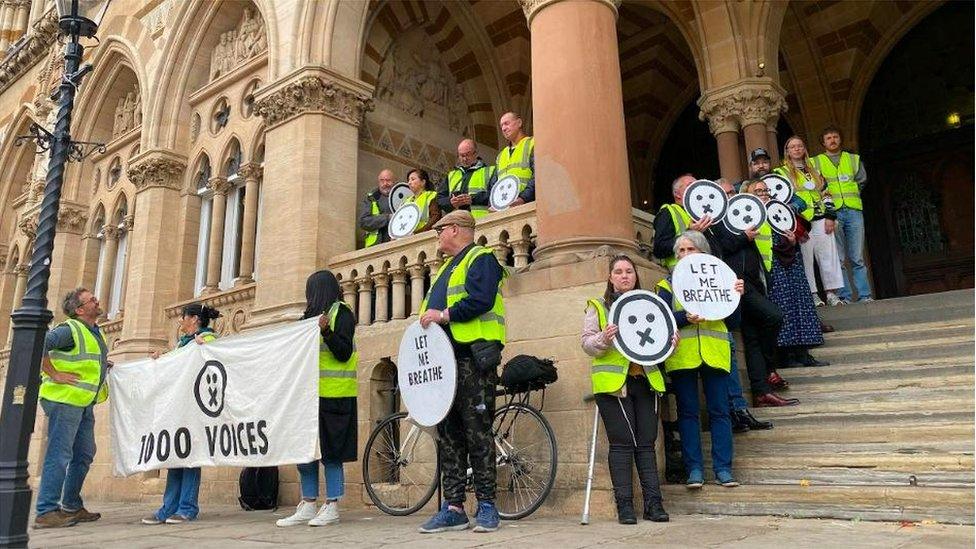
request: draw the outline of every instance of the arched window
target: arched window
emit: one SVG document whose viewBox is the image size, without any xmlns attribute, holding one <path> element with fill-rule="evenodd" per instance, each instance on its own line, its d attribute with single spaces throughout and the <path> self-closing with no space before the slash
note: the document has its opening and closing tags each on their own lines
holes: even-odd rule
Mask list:
<svg viewBox="0 0 976 549">
<path fill-rule="evenodd" d="M 204 289 L 206 284 L 208 255 L 213 201 L 213 194 L 208 185 L 211 175 L 211 166 L 209 158 L 205 153 L 200 159 L 194 178 L 197 195 L 201 197 L 200 216 L 194 285 L 194 296 L 199 295 Z"/>
<path fill-rule="evenodd" d="M 223 247 L 221 254 L 221 272 L 219 288 L 223 290 L 231 288 L 239 274 L 243 227 L 243 218 L 245 191 L 244 181 L 239 172 L 242 161 L 242 154 L 239 142 L 235 139 L 231 143 L 227 158 L 224 164 L 224 176 L 230 186 L 227 192 L 224 224 Z"/>
<path fill-rule="evenodd" d="M 124 196 L 113 217 L 112 226 L 117 232 L 117 247 L 114 264 L 112 266 L 111 284 L 108 303 L 104 304 L 106 314 L 110 319 L 115 318 L 124 307 L 124 298 L 128 249 L 128 234 L 129 230 L 127 216 L 127 206 Z"/>
</svg>

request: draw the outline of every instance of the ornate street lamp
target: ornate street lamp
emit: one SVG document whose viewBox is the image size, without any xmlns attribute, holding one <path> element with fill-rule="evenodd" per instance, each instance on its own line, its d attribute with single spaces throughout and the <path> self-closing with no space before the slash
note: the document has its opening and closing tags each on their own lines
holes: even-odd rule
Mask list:
<svg viewBox="0 0 976 549">
<path fill-rule="evenodd" d="M 93 38 L 111 0 L 56 0 L 61 34 L 65 40 L 64 71 L 58 94 L 58 113 L 54 128 L 50 130 L 32 124 L 32 134 L 18 140 L 35 140 L 41 152 L 50 148 L 49 166 L 23 301 L 13 315 L 13 336 L 0 416 L 0 548 L 28 546 L 27 526 L 31 502 L 31 490 L 28 483 L 28 450 L 35 421 L 44 338 L 53 314 L 47 309 L 47 292 L 65 165 L 68 160 L 81 160 L 85 155 L 85 148 L 96 144 L 73 142 L 70 137 L 70 124 L 76 90 L 82 79 L 92 68 L 90 64 L 81 65 L 84 48 L 79 39 Z"/>
</svg>

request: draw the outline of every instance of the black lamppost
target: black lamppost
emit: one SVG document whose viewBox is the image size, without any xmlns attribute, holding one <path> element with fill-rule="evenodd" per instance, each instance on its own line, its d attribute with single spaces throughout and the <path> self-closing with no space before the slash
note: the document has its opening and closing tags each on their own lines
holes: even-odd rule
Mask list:
<svg viewBox="0 0 976 549">
<path fill-rule="evenodd" d="M 53 315 L 47 308 L 47 292 L 65 165 L 68 160 L 81 160 L 99 145 L 89 143 L 73 142 L 70 137 L 70 125 L 76 89 L 84 75 L 91 70 L 91 64 L 81 65 L 84 48 L 79 41 L 81 37 L 93 38 L 109 0 L 56 0 L 61 34 L 66 40 L 64 73 L 58 92 L 58 116 L 52 132 L 33 124 L 30 136 L 23 136 L 17 141 L 34 140 L 42 151 L 50 149 L 49 166 L 28 275 L 26 289 L 21 306 L 13 313 L 13 336 L 0 416 L 0 547 L 26 547 L 28 540 L 27 527 L 31 501 L 31 490 L 28 483 L 28 452 L 36 415 L 44 337 Z"/>
</svg>

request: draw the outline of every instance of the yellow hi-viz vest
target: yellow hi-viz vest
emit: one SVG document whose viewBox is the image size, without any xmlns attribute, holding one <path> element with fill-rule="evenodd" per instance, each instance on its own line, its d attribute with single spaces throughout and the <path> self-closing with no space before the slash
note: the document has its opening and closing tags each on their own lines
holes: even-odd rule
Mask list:
<svg viewBox="0 0 976 549">
<path fill-rule="evenodd" d="M 437 195 L 436 191 L 422 191 L 418 197 L 418 195 L 414 195 L 408 198 L 404 203 L 413 203 L 417 205 L 420 210 L 420 217 L 414 230 L 416 232 L 425 225 L 426 225 L 429 219 L 429 208 L 431 201 L 435 200 Z"/>
<path fill-rule="evenodd" d="M 330 398 L 353 397 L 357 396 L 357 373 L 358 353 L 355 349 L 355 342 L 353 346 L 354 351 L 348 360 L 341 362 L 334 356 L 324 341 L 320 341 L 319 360 L 319 381 L 318 385 L 320 397 Z M 352 312 L 348 305 L 340 301 L 335 301 L 327 312 L 330 329 L 334 331 L 336 321 L 341 306 Z"/>
<path fill-rule="evenodd" d="M 659 211 L 658 215 L 660 215 L 666 210 L 670 215 L 675 231 L 675 236 L 677 237 L 687 230 L 692 223 L 691 217 L 681 205 L 670 203 L 663 205 Z M 663 265 L 670 270 L 678 263 L 677 257 L 673 255 L 661 261 Z"/>
<path fill-rule="evenodd" d="M 758 229 L 758 233 L 755 238 L 754 243 L 761 256 L 764 268 L 767 272 L 771 271 L 773 258 L 773 244 L 772 229 L 768 222 L 764 222 Z"/>
<path fill-rule="evenodd" d="M 823 215 L 824 207 L 821 192 L 815 189 L 809 190 L 804 187 L 804 182 L 811 179 L 804 179 L 804 181 L 794 181 L 792 175 L 792 171 L 785 166 L 780 166 L 773 171 L 782 176 L 792 183 L 795 191 L 796 196 L 800 197 L 806 205 L 806 208 L 800 212 L 801 216 L 808 221 L 812 221 L 815 216 L 819 215 Z M 809 169 L 814 169 L 812 165 L 808 165 Z"/>
<path fill-rule="evenodd" d="M 519 180 L 519 192 L 523 192 L 533 174 L 530 160 L 534 152 L 534 138 L 530 136 L 526 136 L 519 141 L 512 150 L 507 146 L 503 147 L 496 157 L 496 165 L 497 173 L 499 179 L 509 175 L 515 175 Z"/>
<path fill-rule="evenodd" d="M 70 317 L 62 323 L 71 329 L 74 345 L 69 351 L 51 350 L 48 354 L 54 368 L 59 371 L 77 374 L 79 378 L 71 383 L 56 383 L 50 377 L 43 373 L 39 396 L 47 400 L 82 407 L 100 403 L 108 398 L 108 385 L 102 375 L 103 370 L 101 349 L 95 335 L 82 321 Z"/>
<path fill-rule="evenodd" d="M 505 322 L 505 310 L 501 290 L 502 283 L 507 274 L 503 269 L 503 276 L 499 283 L 492 309 L 476 318 L 463 322 L 450 321 L 450 329 L 454 340 L 459 343 L 466 344 L 480 340 L 491 341 L 497 341 L 504 345 L 506 341 Z M 474 260 L 483 255 L 490 255 L 495 258 L 490 249 L 477 245 L 472 247 L 449 274 L 446 300 L 448 308 L 468 296 L 465 287 L 468 269 Z M 421 304 L 419 312 L 421 316 L 427 309 L 427 304 L 432 290 L 451 262 L 448 258 L 441 266 L 431 282 L 430 289 Z"/>
<path fill-rule="evenodd" d="M 674 371 L 699 368 L 703 364 L 728 373 L 731 368 L 731 347 L 728 337 L 728 331 L 723 320 L 716 321 L 704 321 L 698 324 L 690 324 L 680 329 L 680 340 L 677 349 L 665 362 L 665 370 L 669 373 Z M 657 287 L 672 293 L 672 306 L 675 312 L 684 310 L 666 278 L 658 282 Z"/>
<path fill-rule="evenodd" d="M 616 392 L 625 384 L 631 362 L 615 348 L 612 344 L 603 356 L 593 358 L 591 370 L 592 389 L 594 394 Z M 650 385 L 657 393 L 665 393 L 665 384 L 663 376 L 658 365 L 642 366 Z M 586 303 L 595 309 L 598 315 L 600 329 L 604 330 L 607 325 L 607 312 L 601 300 L 597 299 L 590 299 Z"/>
<path fill-rule="evenodd" d="M 478 192 L 487 191 L 487 184 L 491 177 L 495 172 L 495 166 L 483 166 L 472 173 L 468 181 L 468 194 L 473 195 Z M 449 193 L 460 192 L 463 175 L 462 170 L 455 168 L 450 171 L 448 175 L 448 181 Z M 476 219 L 480 218 L 488 214 L 489 205 L 479 205 L 471 204 L 470 209 L 472 216 Z"/>
<path fill-rule="evenodd" d="M 813 159 L 817 169 L 827 182 L 827 187 L 834 201 L 835 208 L 839 209 L 844 207 L 859 210 L 863 209 L 858 183 L 854 179 L 860 168 L 860 156 L 845 151 L 840 153 L 839 165 L 835 166 L 831 160 L 825 153 L 818 155 Z"/>
<path fill-rule="evenodd" d="M 378 243 L 380 238 L 379 231 L 373 231 L 366 234 L 364 243 L 367 248 Z M 379 205 L 376 199 L 371 194 L 367 196 L 371 203 L 371 215 L 380 215 L 380 210 Z"/>
</svg>

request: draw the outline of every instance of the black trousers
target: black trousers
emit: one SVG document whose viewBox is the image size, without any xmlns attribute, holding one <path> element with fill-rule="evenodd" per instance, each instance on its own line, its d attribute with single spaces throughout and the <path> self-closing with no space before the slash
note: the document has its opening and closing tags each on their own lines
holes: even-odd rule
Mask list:
<svg viewBox="0 0 976 549">
<path fill-rule="evenodd" d="M 606 394 L 596 394 L 595 398 L 609 441 L 608 463 L 611 480 L 617 500 L 630 502 L 633 498 L 633 469 L 635 460 L 645 503 L 662 499 L 656 461 L 655 446 L 658 429 L 658 396 L 651 388 L 646 376 L 628 376 L 626 383 L 626 398 L 620 398 Z"/>
<path fill-rule="evenodd" d="M 465 500 L 466 471 L 469 463 L 473 471 L 473 478 L 476 497 L 480 501 L 494 501 L 496 493 L 496 450 L 492 433 L 492 426 L 495 409 L 496 372 L 482 373 L 475 367 L 472 358 L 457 359 L 458 380 L 455 398 L 451 409 L 446 417 L 437 427 L 440 438 L 440 455 L 444 498 L 448 503 L 460 506 Z"/>
<path fill-rule="evenodd" d="M 756 396 L 771 392 L 767 379 L 769 372 L 775 370 L 777 365 L 777 338 L 784 318 L 778 306 L 770 301 L 761 290 L 747 282 L 740 304 L 742 311 L 742 320 L 741 329 L 745 347 L 745 358 L 752 394 Z"/>
</svg>

